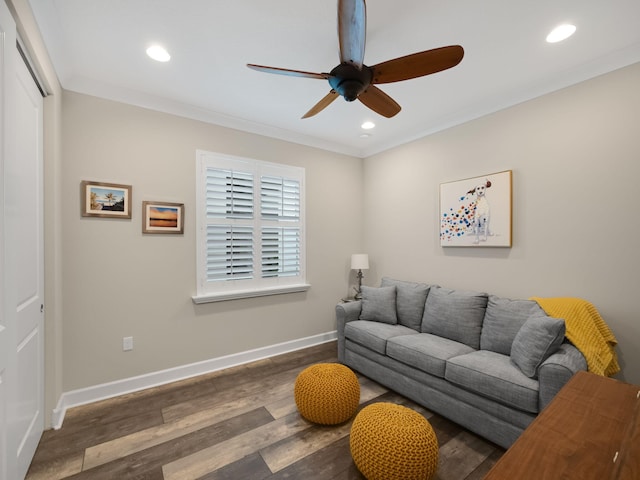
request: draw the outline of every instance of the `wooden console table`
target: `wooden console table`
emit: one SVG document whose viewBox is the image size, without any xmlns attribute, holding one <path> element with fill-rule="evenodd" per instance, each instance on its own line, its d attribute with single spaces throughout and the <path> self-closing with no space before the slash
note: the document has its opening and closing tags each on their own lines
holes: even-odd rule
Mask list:
<svg viewBox="0 0 640 480">
<path fill-rule="evenodd" d="M 485 476 L 483 480 L 590 480 L 640 480 L 640 387 L 586 372 L 579 372 L 570 380 Z"/>
</svg>

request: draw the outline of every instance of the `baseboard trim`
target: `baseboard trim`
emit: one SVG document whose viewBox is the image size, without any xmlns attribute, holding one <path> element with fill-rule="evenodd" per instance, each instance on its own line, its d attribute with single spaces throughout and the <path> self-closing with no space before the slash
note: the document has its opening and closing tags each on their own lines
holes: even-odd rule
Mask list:
<svg viewBox="0 0 640 480">
<path fill-rule="evenodd" d="M 52 428 L 58 429 L 62 426 L 66 412 L 70 408 L 161 385 L 236 366 L 332 341 L 337 339 L 337 331 L 332 331 L 256 349 L 229 355 L 133 377 L 62 393 L 57 405 L 52 414 Z"/>
</svg>

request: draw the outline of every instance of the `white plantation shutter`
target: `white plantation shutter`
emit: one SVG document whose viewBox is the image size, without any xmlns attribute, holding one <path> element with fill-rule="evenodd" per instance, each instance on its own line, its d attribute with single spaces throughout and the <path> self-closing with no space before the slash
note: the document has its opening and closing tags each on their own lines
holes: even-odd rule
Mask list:
<svg viewBox="0 0 640 480">
<path fill-rule="evenodd" d="M 207 217 L 212 218 L 253 218 L 253 174 L 215 168 L 206 168 L 206 195 Z"/>
<path fill-rule="evenodd" d="M 300 228 L 296 227 L 263 227 L 261 242 L 261 273 L 263 278 L 274 277 L 294 276 L 300 274 L 301 246 Z M 300 182 L 282 177 L 268 176 L 262 176 L 260 189 L 261 201 L 261 214 L 264 224 L 298 223 L 300 219 Z"/>
<path fill-rule="evenodd" d="M 254 215 L 253 177 L 252 173 L 233 171 L 235 170 L 206 167 L 206 211 L 207 219 L 214 219 L 218 222 L 222 219 L 227 219 L 229 223 L 219 224 L 208 224 L 206 231 L 206 275 L 207 281 L 225 281 L 231 279 L 248 279 L 253 277 L 253 228 L 249 226 L 240 226 L 233 220 L 244 219 L 252 219 Z"/>
<path fill-rule="evenodd" d="M 197 303 L 234 298 L 301 291 L 308 289 L 305 278 L 304 213 L 304 169 L 276 164 L 199 151 L 197 155 L 198 172 L 197 179 L 198 273 L 198 294 L 192 298 Z"/>
<path fill-rule="evenodd" d="M 206 234 L 207 240 L 207 266 L 206 270 L 207 281 L 212 281 L 236 279 L 249 279 L 253 277 L 253 227 L 236 227 L 229 225 L 208 225 Z"/>
<path fill-rule="evenodd" d="M 300 246 L 301 242 L 299 228 L 263 228 L 261 243 L 262 247 L 261 270 L 263 278 L 281 276 L 294 276 L 300 274 Z"/>
<path fill-rule="evenodd" d="M 300 186 L 298 181 L 280 177 L 262 176 L 261 181 L 261 214 L 263 219 L 299 220 L 300 212 Z"/>
</svg>

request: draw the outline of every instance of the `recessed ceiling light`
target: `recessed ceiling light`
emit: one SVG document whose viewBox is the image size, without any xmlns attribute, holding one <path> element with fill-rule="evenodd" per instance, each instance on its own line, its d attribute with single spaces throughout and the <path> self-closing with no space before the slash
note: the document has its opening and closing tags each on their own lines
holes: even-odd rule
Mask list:
<svg viewBox="0 0 640 480">
<path fill-rule="evenodd" d="M 555 28 L 547 35 L 546 40 L 549 43 L 556 43 L 562 41 L 566 39 L 575 33 L 576 29 L 575 25 L 567 24 L 562 24 Z"/>
<path fill-rule="evenodd" d="M 365 121 L 361 126 L 362 129 L 367 130 L 373 129 L 375 126 L 375 124 L 374 123 L 370 121 Z"/>
<path fill-rule="evenodd" d="M 149 57 L 157 61 L 162 62 L 166 62 L 170 60 L 170 56 L 166 49 L 158 45 L 154 45 L 147 48 L 146 52 Z"/>
<path fill-rule="evenodd" d="M 365 138 L 370 138 L 371 136 L 371 134 L 367 133 L 362 133 L 361 135 L 360 133 L 360 138 L 367 139 Z"/>
</svg>

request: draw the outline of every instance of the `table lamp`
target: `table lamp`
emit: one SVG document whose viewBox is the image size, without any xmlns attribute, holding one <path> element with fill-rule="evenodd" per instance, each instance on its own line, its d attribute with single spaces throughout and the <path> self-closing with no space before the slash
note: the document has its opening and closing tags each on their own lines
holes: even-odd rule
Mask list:
<svg viewBox="0 0 640 480">
<path fill-rule="evenodd" d="M 351 270 L 357 270 L 358 285 L 356 289 L 355 299 L 358 300 L 362 298 L 361 290 L 363 273 L 362 272 L 363 269 L 369 269 L 369 263 L 368 254 L 352 254 L 351 259 Z"/>
</svg>

